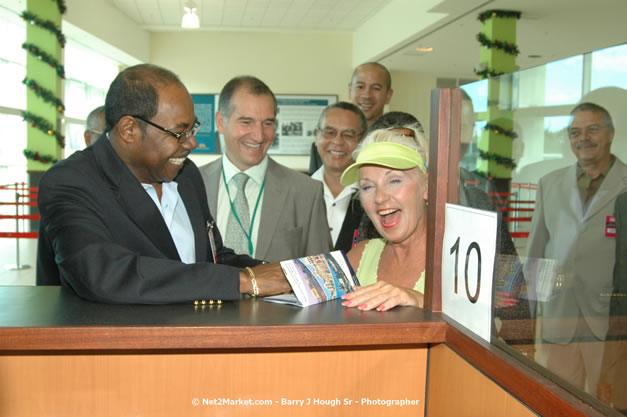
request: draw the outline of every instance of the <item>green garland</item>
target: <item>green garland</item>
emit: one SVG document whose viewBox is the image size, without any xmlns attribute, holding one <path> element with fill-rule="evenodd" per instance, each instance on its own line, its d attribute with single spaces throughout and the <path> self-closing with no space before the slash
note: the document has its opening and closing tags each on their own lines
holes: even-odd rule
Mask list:
<svg viewBox="0 0 627 417">
<path fill-rule="evenodd" d="M 61 78 L 65 79 L 64 68 L 54 57 L 39 49 L 36 45 L 28 43 L 23 43 L 22 48 L 26 50 L 40 60 L 48 64 L 57 71 L 57 75 Z"/>
<path fill-rule="evenodd" d="M 511 18 L 520 19 L 521 15 L 521 12 L 517 11 L 493 10 L 488 10 L 483 12 L 478 15 L 478 19 L 483 23 L 484 21 L 494 17 L 501 18 Z"/>
<path fill-rule="evenodd" d="M 54 130 L 54 126 L 49 122 L 45 119 L 32 113 L 27 111 L 23 111 L 22 114 L 23 119 L 31 124 L 31 127 L 36 128 L 50 136 L 55 136 L 58 144 L 63 148 L 65 147 L 64 136 L 58 132 Z"/>
<path fill-rule="evenodd" d="M 56 109 L 61 113 L 65 112 L 65 107 L 62 101 L 57 97 L 49 90 L 42 87 L 34 80 L 26 78 L 21 82 L 24 84 L 37 96 L 41 98 L 46 102 L 55 105 Z"/>
<path fill-rule="evenodd" d="M 59 11 L 62 14 L 64 14 L 67 8 L 66 9 L 65 1 L 63 0 L 56 0 Z"/>
<path fill-rule="evenodd" d="M 24 156 L 28 159 L 37 161 L 46 164 L 52 163 L 56 163 L 57 159 L 50 155 L 40 155 L 39 152 L 35 152 L 25 149 L 23 152 Z"/>
<path fill-rule="evenodd" d="M 50 136 L 54 136 L 60 146 L 64 149 L 65 145 L 64 136 L 54 130 L 54 126 L 45 119 L 32 113 L 26 111 L 22 113 L 23 119 L 31 124 L 31 127 L 39 129 Z M 37 16 L 25 10 L 21 15 L 22 19 L 29 23 L 37 26 L 52 33 L 56 38 L 62 48 L 64 48 L 66 43 L 66 38 L 54 22 L 47 20 L 42 20 Z M 63 113 L 65 109 L 63 102 L 51 91 L 40 86 L 35 80 L 26 78 L 22 82 L 37 96 L 56 107 L 57 111 Z M 52 56 L 39 49 L 35 44 L 23 43 L 22 48 L 52 67 L 60 78 L 65 78 L 64 67 Z M 42 155 L 38 152 L 27 149 L 23 149 L 23 153 L 26 158 L 32 160 L 45 164 L 56 163 L 57 159 L 50 155 Z M 65 0 L 56 0 L 59 12 L 62 16 L 66 11 Z"/>
<path fill-rule="evenodd" d="M 475 74 L 476 74 L 481 77 L 481 79 L 496 77 L 504 74 L 504 72 L 500 72 L 487 68 L 486 68 L 482 70 L 474 70 Z"/>
<path fill-rule="evenodd" d="M 482 150 L 479 150 L 479 154 L 480 158 L 484 160 L 493 161 L 500 165 L 502 165 L 508 168 L 514 169 L 517 165 L 512 158 L 502 156 L 494 153 L 486 152 Z"/>
<path fill-rule="evenodd" d="M 20 15 L 23 20 L 29 23 L 39 27 L 52 33 L 57 39 L 62 48 L 66 43 L 66 38 L 56 25 L 50 20 L 41 20 L 35 15 L 27 11 L 23 11 L 21 15 Z"/>
<path fill-rule="evenodd" d="M 520 53 L 516 44 L 494 40 L 490 40 L 487 36 L 482 33 L 478 33 L 476 37 L 481 44 L 483 46 L 489 49 L 492 48 L 500 49 L 501 50 L 508 54 L 516 56 Z"/>
<path fill-rule="evenodd" d="M 517 138 L 519 136 L 512 130 L 508 130 L 501 127 L 495 124 L 489 123 L 488 123 L 482 128 L 485 130 L 493 131 L 494 133 L 506 136 L 513 140 Z"/>
</svg>

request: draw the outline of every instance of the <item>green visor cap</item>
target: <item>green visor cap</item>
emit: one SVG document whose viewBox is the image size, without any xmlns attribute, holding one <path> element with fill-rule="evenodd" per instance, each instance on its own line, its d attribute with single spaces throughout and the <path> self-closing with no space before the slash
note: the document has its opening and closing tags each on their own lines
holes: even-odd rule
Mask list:
<svg viewBox="0 0 627 417">
<path fill-rule="evenodd" d="M 363 165 L 375 165 L 382 166 L 394 169 L 404 170 L 417 167 L 426 174 L 426 166 L 420 154 L 410 147 L 396 143 L 390 142 L 375 142 L 364 147 L 360 152 L 355 163 L 346 168 L 341 177 L 341 184 L 347 186 L 359 180 L 359 168 Z"/>
</svg>

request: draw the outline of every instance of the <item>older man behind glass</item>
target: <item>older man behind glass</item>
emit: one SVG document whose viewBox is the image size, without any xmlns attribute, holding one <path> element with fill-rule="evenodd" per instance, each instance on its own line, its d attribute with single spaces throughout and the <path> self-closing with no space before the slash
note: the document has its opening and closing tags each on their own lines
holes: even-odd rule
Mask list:
<svg viewBox="0 0 627 417">
<path fill-rule="evenodd" d="M 627 166 L 610 152 L 615 130 L 607 109 L 592 103 L 581 103 L 572 110 L 568 132 L 571 148 L 578 161 L 575 165 L 555 171 L 540 179 L 527 251 L 529 259 L 544 258 L 555 261 L 558 273 L 554 282 L 547 291 L 537 291 L 539 304 L 542 344 L 538 345 L 538 360 L 550 370 L 581 389 L 587 387 L 589 393 L 596 394 L 605 339 L 607 334 L 613 269 L 615 261 L 615 236 L 610 227 L 615 211 L 615 201 L 618 195 L 627 190 Z M 527 272 L 525 277 L 538 276 Z"/>
</svg>

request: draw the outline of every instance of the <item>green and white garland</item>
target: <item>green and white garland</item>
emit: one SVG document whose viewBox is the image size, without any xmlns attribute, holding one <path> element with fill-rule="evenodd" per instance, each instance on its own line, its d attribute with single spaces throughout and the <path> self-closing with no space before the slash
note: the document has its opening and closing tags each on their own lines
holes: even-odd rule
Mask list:
<svg viewBox="0 0 627 417">
<path fill-rule="evenodd" d="M 36 128 L 50 136 L 54 136 L 59 146 L 65 147 L 65 138 L 60 132 L 56 131 L 54 127 L 49 121 L 42 117 L 30 112 L 26 111 L 21 113 L 23 118 L 32 128 Z M 21 15 L 22 19 L 28 23 L 39 27 L 53 34 L 62 49 L 66 43 L 66 39 L 59 28 L 52 21 L 41 19 L 36 15 L 25 10 Z M 58 112 L 63 113 L 65 109 L 63 102 L 51 91 L 40 86 L 38 82 L 33 79 L 25 78 L 22 82 L 38 97 L 55 107 Z M 64 67 L 54 57 L 43 51 L 37 45 L 30 43 L 23 43 L 22 48 L 35 57 L 55 69 L 57 75 L 61 78 L 65 78 Z M 46 164 L 53 163 L 57 161 L 56 157 L 49 155 L 42 155 L 36 151 L 24 149 L 23 153 L 26 158 L 30 160 L 34 160 Z M 64 14 L 66 10 L 65 0 L 54 0 L 57 4 L 60 13 Z"/>
</svg>

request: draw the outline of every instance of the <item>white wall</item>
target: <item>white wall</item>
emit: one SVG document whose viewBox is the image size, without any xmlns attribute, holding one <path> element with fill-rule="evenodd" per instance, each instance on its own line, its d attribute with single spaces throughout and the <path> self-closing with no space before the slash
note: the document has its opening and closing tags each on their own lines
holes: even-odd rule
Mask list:
<svg viewBox="0 0 627 417">
<path fill-rule="evenodd" d="M 112 58 L 128 65 L 132 65 L 141 62 L 150 62 L 150 36 L 148 31 L 140 28 L 129 18 L 108 2 L 104 0 L 66 0 L 67 10 L 63 17 L 64 20 L 98 38 L 102 41 L 91 46 L 98 49 L 107 48 L 106 54 Z M 114 48 L 109 49 L 105 42 Z M 115 52 L 114 47 L 120 50 Z"/>
<path fill-rule="evenodd" d="M 403 111 L 412 114 L 420 121 L 424 128 L 427 139 L 429 134 L 430 108 L 430 98 L 431 90 L 436 87 L 437 74 L 400 71 L 391 71 L 394 92 L 388 111 Z"/>
<path fill-rule="evenodd" d="M 277 94 L 337 94 L 340 100 L 347 98 L 347 86 L 352 70 L 351 60 L 352 42 L 352 34 L 343 32 L 325 33 L 299 32 L 196 32 L 164 32 L 151 34 L 151 62 L 173 70 L 184 81 L 191 93 L 218 93 L 226 82 L 234 76 L 248 74 L 261 78 Z"/>
<path fill-rule="evenodd" d="M 375 60 L 412 39 L 416 36 L 417 30 L 426 28 L 436 23 L 446 15 L 432 11 L 439 4 L 441 0 L 393 0 L 355 31 L 355 43 L 352 56 L 355 67 L 364 62 Z"/>
</svg>

